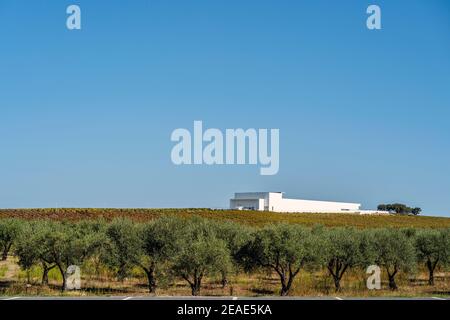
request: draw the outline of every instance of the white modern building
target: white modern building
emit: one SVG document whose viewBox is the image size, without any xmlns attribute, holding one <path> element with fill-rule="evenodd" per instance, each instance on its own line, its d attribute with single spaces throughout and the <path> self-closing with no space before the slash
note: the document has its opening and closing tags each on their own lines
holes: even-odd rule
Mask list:
<svg viewBox="0 0 450 320">
<path fill-rule="evenodd" d="M 230 209 L 267 211 L 280 212 L 314 213 L 348 213 L 371 214 L 382 214 L 387 212 L 363 210 L 360 209 L 361 204 L 357 203 L 349 203 L 325 201 L 290 199 L 283 198 L 283 192 L 247 192 L 245 193 L 235 193 L 234 198 L 230 200 Z"/>
</svg>

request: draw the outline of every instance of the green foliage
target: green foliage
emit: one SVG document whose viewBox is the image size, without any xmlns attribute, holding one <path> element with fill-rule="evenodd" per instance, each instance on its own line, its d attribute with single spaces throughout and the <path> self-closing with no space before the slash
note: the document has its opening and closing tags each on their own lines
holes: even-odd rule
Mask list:
<svg viewBox="0 0 450 320">
<path fill-rule="evenodd" d="M 6 260 L 9 252 L 14 242 L 20 234 L 22 225 L 19 219 L 10 218 L 8 219 L 0 219 L 0 245 L 1 255 L 0 260 Z"/>
<path fill-rule="evenodd" d="M 127 277 L 128 274 L 132 268 L 140 263 L 142 256 L 142 240 L 140 236 L 140 227 L 133 223 L 131 220 L 122 218 L 117 218 L 110 223 L 106 230 L 107 239 L 104 247 L 102 251 L 102 257 L 106 264 L 116 270 L 119 279 L 122 280 Z"/>
<path fill-rule="evenodd" d="M 436 268 L 440 265 L 448 265 L 450 262 L 450 229 L 446 229 L 442 230 L 422 230 L 417 234 L 415 243 L 417 252 L 418 260 L 426 265 L 429 273 L 429 284 L 434 286 L 434 273 Z"/>
<path fill-rule="evenodd" d="M 8 267 L 5 265 L 1 266 L 0 267 L 0 279 L 4 277 L 6 274 L 8 270 Z"/>
<path fill-rule="evenodd" d="M 43 254 L 43 246 L 41 246 L 42 235 L 44 232 L 43 228 L 47 225 L 39 222 L 32 222 L 30 223 L 24 223 L 22 227 L 23 233 L 17 238 L 17 242 L 15 248 L 15 254 L 19 259 L 18 263 L 23 269 L 28 270 L 32 268 L 36 263 L 38 263 Z"/>
<path fill-rule="evenodd" d="M 281 288 L 280 295 L 284 296 L 289 294 L 294 279 L 301 269 L 307 265 L 311 266 L 318 263 L 321 257 L 318 253 L 320 245 L 320 238 L 311 232 L 311 230 L 300 226 L 284 224 L 277 224 L 268 226 L 255 232 L 253 237 L 241 251 L 242 260 L 246 266 L 247 270 L 251 270 L 254 266 L 260 266 L 267 269 L 275 271 L 279 276 L 281 284 Z"/>
<path fill-rule="evenodd" d="M 232 256 L 235 258 L 242 246 L 250 240 L 253 229 L 247 226 L 233 222 L 227 221 L 222 222 L 214 221 L 213 226 L 216 230 L 216 234 L 218 238 L 224 240 L 227 246 L 230 251 Z"/>
<path fill-rule="evenodd" d="M 407 236 L 402 230 L 394 229 L 378 229 L 373 231 L 372 236 L 373 251 L 375 263 L 380 266 L 385 268 L 389 278 L 389 287 L 393 290 L 397 290 L 397 285 L 395 281 L 395 277 L 399 271 L 410 272 L 414 270 L 416 262 L 416 257 L 413 238 Z"/>
<path fill-rule="evenodd" d="M 48 272 L 56 267 L 60 272 L 62 280 L 61 290 L 65 290 L 66 284 L 66 276 L 67 268 L 71 265 L 81 265 L 85 259 L 96 252 L 101 248 L 104 241 L 104 233 L 100 222 L 61 223 L 49 221 L 36 221 L 23 226 L 24 230 L 18 241 L 15 252 L 19 259 L 19 264 L 24 270 L 29 270 L 37 264 L 41 265 L 43 271 L 42 280 L 42 284 L 48 284 Z"/>
<path fill-rule="evenodd" d="M 230 252 L 225 241 L 220 239 L 217 235 L 213 224 L 206 219 L 198 218 L 194 218 L 186 222 L 179 239 L 177 252 L 173 260 L 172 270 L 175 274 L 187 281 L 191 288 L 192 296 L 200 295 L 201 283 L 204 277 L 213 275 L 221 272 L 225 269 L 229 268 L 231 264 Z"/>
<path fill-rule="evenodd" d="M 238 272 L 239 268 L 239 255 L 240 251 L 245 244 L 250 240 L 251 236 L 252 228 L 248 227 L 244 225 L 233 222 L 225 221 L 224 222 L 214 221 L 214 226 L 216 230 L 217 237 L 225 242 L 230 252 L 233 263 L 232 263 L 231 267 L 233 271 Z M 223 289 L 228 285 L 228 266 L 224 266 L 223 270 L 221 272 L 222 280 L 221 280 Z"/>
<path fill-rule="evenodd" d="M 356 266 L 363 265 L 368 254 L 367 250 L 368 247 L 362 232 L 352 228 L 334 228 L 327 230 L 324 234 L 325 242 L 321 249 L 324 256 L 324 260 L 327 268 L 334 281 L 336 290 L 338 292 L 341 288 L 340 282 L 345 272 L 350 268 Z"/>
<path fill-rule="evenodd" d="M 140 265 L 146 274 L 148 281 L 149 292 L 154 293 L 156 289 L 156 273 L 161 273 L 160 267 L 163 265 L 167 268 L 169 268 L 173 258 L 176 254 L 182 238 L 181 236 L 185 223 L 182 219 L 170 216 L 158 219 L 146 224 L 143 228 L 141 234 L 142 248 L 144 257 L 140 263 Z"/>
<path fill-rule="evenodd" d="M 52 224 L 47 221 L 34 221 L 23 224 L 23 231 L 17 241 L 15 252 L 16 256 L 19 258 L 18 263 L 22 269 L 26 270 L 28 282 L 30 282 L 30 278 L 32 271 L 38 270 L 42 270 L 42 285 L 48 285 L 48 275 L 50 271 L 56 267 L 56 265 L 50 256 L 49 251 L 53 249 L 45 246 L 47 237 L 53 231 Z"/>
<path fill-rule="evenodd" d="M 398 203 L 393 203 L 395 204 L 382 204 L 378 205 L 377 209 L 383 211 L 388 211 L 393 212 L 399 214 L 407 214 L 418 215 L 421 213 L 422 209 L 418 207 L 414 207 L 414 208 L 406 206 L 406 205 Z"/>
<path fill-rule="evenodd" d="M 12 245 L 20 267 L 26 271 L 27 279 L 41 273 L 43 284 L 48 284 L 49 274 L 53 280 L 61 280 L 63 290 L 66 283 L 66 271 L 69 265 L 88 266 L 97 270 L 102 268 L 108 272 L 114 272 L 122 279 L 129 275 L 138 277 L 147 276 L 149 291 L 153 293 L 163 283 L 176 277 L 184 279 L 190 286 L 193 295 L 199 295 L 203 278 L 221 275 L 224 287 L 232 271 L 238 273 L 243 269 L 248 272 L 263 269 L 276 273 L 279 277 L 281 286 L 280 294 L 288 295 L 299 271 L 325 267 L 333 278 L 337 291 L 341 288 L 340 282 L 347 270 L 377 264 L 385 269 L 388 275 L 390 289 L 397 289 L 395 278 L 398 272 L 414 271 L 417 261 L 426 265 L 430 274 L 430 284 L 433 284 L 434 269 L 450 265 L 450 229 L 418 229 L 413 227 L 398 229 L 382 229 L 330 228 L 315 224 L 311 228 L 294 224 L 271 224 L 261 228 L 253 228 L 235 222 L 214 220 L 195 217 L 188 219 L 171 214 L 141 224 L 129 219 L 117 218 L 110 222 L 100 219 L 71 222 L 58 222 L 50 220 L 1 219 L 2 237 Z"/>
<path fill-rule="evenodd" d="M 185 225 L 185 221 L 179 218 L 169 216 L 158 219 L 146 224 L 143 228 L 142 233 L 142 237 L 143 241 L 142 246 L 148 258 L 156 262 L 167 260 L 175 254 L 183 232 L 182 231 Z"/>
<path fill-rule="evenodd" d="M 42 251 L 42 256 L 44 261 L 49 264 L 54 264 L 59 270 L 63 279 L 62 283 L 61 290 L 65 290 L 66 284 L 66 271 L 70 265 L 80 265 L 84 259 L 90 254 L 90 242 L 85 237 L 86 233 L 78 225 L 69 223 L 56 223 L 48 223 L 48 228 L 43 230 L 41 241 Z"/>
</svg>

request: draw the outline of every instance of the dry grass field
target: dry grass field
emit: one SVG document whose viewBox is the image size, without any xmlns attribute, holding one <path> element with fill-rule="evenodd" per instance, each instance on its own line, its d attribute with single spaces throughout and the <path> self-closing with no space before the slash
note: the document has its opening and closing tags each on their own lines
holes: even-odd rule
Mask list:
<svg viewBox="0 0 450 320">
<path fill-rule="evenodd" d="M 35 268 L 28 274 L 24 271 L 19 269 L 14 258 L 10 257 L 7 262 L 0 263 L 0 270 L 4 271 L 0 279 L 0 295 L 13 296 L 99 296 L 144 296 L 148 295 L 145 276 L 138 268 L 134 271 L 131 277 L 121 281 L 116 280 L 114 275 L 109 271 L 105 269 L 96 270 L 92 264 L 81 267 L 86 272 L 82 274 L 82 290 L 60 292 L 60 276 L 56 270 L 52 270 L 49 275 L 49 286 L 42 286 L 40 282 L 41 270 Z M 399 290 L 394 292 L 388 289 L 386 277 L 383 277 L 382 290 L 368 290 L 365 284 L 366 276 L 363 270 L 350 270 L 344 277 L 342 283 L 342 291 L 336 294 L 332 279 L 325 271 L 310 272 L 302 271 L 295 280 L 291 296 L 315 297 L 325 296 L 360 297 L 396 297 L 435 296 L 450 297 L 450 278 L 448 274 L 440 273 L 436 274 L 436 286 L 428 286 L 426 272 L 422 269 L 409 277 L 404 274 L 399 274 L 398 278 Z M 202 287 L 201 295 L 212 296 L 241 296 L 254 297 L 277 296 L 279 292 L 279 278 L 274 274 L 261 272 L 249 274 L 242 273 L 230 275 L 228 287 L 222 288 L 220 278 L 207 278 Z M 189 286 L 182 280 L 174 279 L 161 284 L 157 291 L 156 296 L 190 296 L 191 292 Z M 26 284 L 29 275 L 31 284 Z"/>
</svg>

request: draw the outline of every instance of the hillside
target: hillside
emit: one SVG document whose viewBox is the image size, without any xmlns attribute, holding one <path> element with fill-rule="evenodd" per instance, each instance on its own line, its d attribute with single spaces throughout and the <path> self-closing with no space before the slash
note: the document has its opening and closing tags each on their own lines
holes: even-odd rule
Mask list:
<svg viewBox="0 0 450 320">
<path fill-rule="evenodd" d="M 302 224 L 310 226 L 317 224 L 321 224 L 327 226 L 354 226 L 360 228 L 389 227 L 407 227 L 440 228 L 450 227 L 450 218 L 440 217 L 414 216 L 398 216 L 392 215 L 388 216 L 376 215 L 371 216 L 350 214 L 286 213 L 280 213 L 253 211 L 218 210 L 206 209 L 124 209 L 80 208 L 49 208 L 47 209 L 0 209 L 0 218 L 5 218 L 12 217 L 26 219 L 47 219 L 76 221 L 84 219 L 103 219 L 110 220 L 117 217 L 126 217 L 139 222 L 143 222 L 157 218 L 163 215 L 174 215 L 183 217 L 198 216 L 212 219 L 233 221 L 254 226 L 261 226 L 265 224 L 285 222 Z"/>
</svg>

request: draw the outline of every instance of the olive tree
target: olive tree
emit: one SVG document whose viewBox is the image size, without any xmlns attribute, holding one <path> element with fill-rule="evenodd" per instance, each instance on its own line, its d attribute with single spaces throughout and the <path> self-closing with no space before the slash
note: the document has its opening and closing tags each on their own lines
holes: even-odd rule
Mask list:
<svg viewBox="0 0 450 320">
<path fill-rule="evenodd" d="M 1 256 L 0 260 L 5 261 L 7 258 L 12 246 L 14 242 L 20 234 L 21 228 L 23 222 L 17 219 L 8 218 L 6 219 L 0 219 L 0 244 Z"/>
<path fill-rule="evenodd" d="M 17 240 L 15 248 L 15 253 L 19 259 L 18 263 L 23 269 L 28 270 L 35 265 L 40 265 L 42 268 L 42 285 L 48 285 L 48 272 L 56 267 L 60 271 L 63 281 L 61 289 L 65 291 L 68 266 L 76 264 L 80 264 L 88 257 L 99 251 L 104 242 L 104 228 L 102 223 L 98 222 L 85 221 L 77 223 L 64 223 L 48 221 L 36 221 L 24 224 L 23 231 Z"/>
<path fill-rule="evenodd" d="M 401 271 L 408 272 L 414 269 L 416 262 L 415 250 L 412 238 L 407 236 L 402 230 L 392 229 L 374 229 L 372 239 L 374 258 L 375 263 L 382 267 L 384 267 L 388 275 L 389 283 L 389 288 L 394 291 L 398 288 L 394 277 Z"/>
<path fill-rule="evenodd" d="M 100 244 L 97 235 L 93 232 L 94 228 L 89 228 L 86 223 L 76 223 L 54 222 L 46 221 L 46 227 L 41 230 L 41 235 L 37 238 L 40 242 L 40 259 L 49 265 L 55 265 L 61 274 L 62 280 L 61 290 L 64 291 L 66 287 L 68 267 L 72 265 L 79 265 L 97 249 Z"/>
<path fill-rule="evenodd" d="M 450 261 L 450 229 L 444 230 L 421 230 L 416 236 L 415 244 L 417 252 L 418 260 L 426 265 L 429 273 L 429 277 L 428 281 L 430 285 L 434 285 L 434 273 L 437 266 L 442 265 L 447 265 Z"/>
<path fill-rule="evenodd" d="M 341 280 L 346 271 L 350 268 L 360 265 L 365 262 L 364 241 L 362 233 L 353 228 L 337 228 L 335 229 L 329 229 L 325 232 L 324 236 L 325 243 L 323 247 L 324 260 L 328 271 L 333 278 L 336 291 L 341 291 Z"/>
<path fill-rule="evenodd" d="M 139 236 L 141 231 L 139 226 L 128 219 L 122 218 L 117 218 L 112 221 L 106 229 L 106 242 L 101 256 L 106 265 L 116 270 L 118 278 L 122 281 L 128 275 L 131 268 L 139 264 L 142 256 L 142 238 Z"/>
<path fill-rule="evenodd" d="M 184 222 L 182 219 L 168 216 L 153 221 L 147 224 L 143 227 L 141 232 L 142 246 L 142 259 L 138 262 L 139 266 L 143 269 L 147 277 L 148 283 L 148 288 L 150 293 L 154 293 L 157 287 L 156 274 L 161 265 L 165 265 L 167 268 L 171 260 L 175 255 L 178 249 L 180 238 L 180 233 L 184 226 Z"/>
<path fill-rule="evenodd" d="M 57 266 L 53 263 L 47 262 L 45 252 L 46 254 L 46 249 L 42 244 L 44 241 L 47 234 L 52 231 L 47 230 L 47 228 L 51 228 L 47 222 L 38 221 L 34 222 L 31 222 L 24 225 L 22 234 L 18 238 L 15 247 L 15 253 L 18 258 L 18 263 L 23 270 L 30 270 L 35 265 L 40 265 L 42 268 L 42 276 L 41 285 L 48 285 L 48 273 Z"/>
<path fill-rule="evenodd" d="M 308 229 L 297 225 L 281 224 L 267 226 L 255 232 L 252 239 L 245 245 L 241 252 L 243 260 L 249 270 L 256 265 L 276 272 L 280 278 L 281 286 L 280 295 L 284 296 L 288 295 L 294 279 L 303 267 L 314 264 L 318 262 L 319 237 L 317 237 Z"/>
<path fill-rule="evenodd" d="M 215 223 L 216 232 L 218 238 L 224 240 L 230 252 L 233 264 L 232 263 L 232 268 L 237 269 L 239 264 L 239 253 L 241 249 L 250 239 L 251 232 L 251 228 L 237 223 L 226 221 L 219 221 Z M 223 289 L 227 286 L 228 282 L 228 268 L 224 268 L 221 272 L 222 279 L 221 280 Z"/>
<path fill-rule="evenodd" d="M 200 294 L 202 280 L 206 277 L 219 273 L 230 266 L 230 252 L 225 242 L 217 237 L 215 229 L 212 223 L 205 219 L 197 218 L 186 221 L 183 231 L 180 234 L 178 245 L 178 249 L 173 259 L 172 266 L 172 270 L 174 274 L 184 279 L 190 285 L 192 295 L 196 296 Z"/>
</svg>

